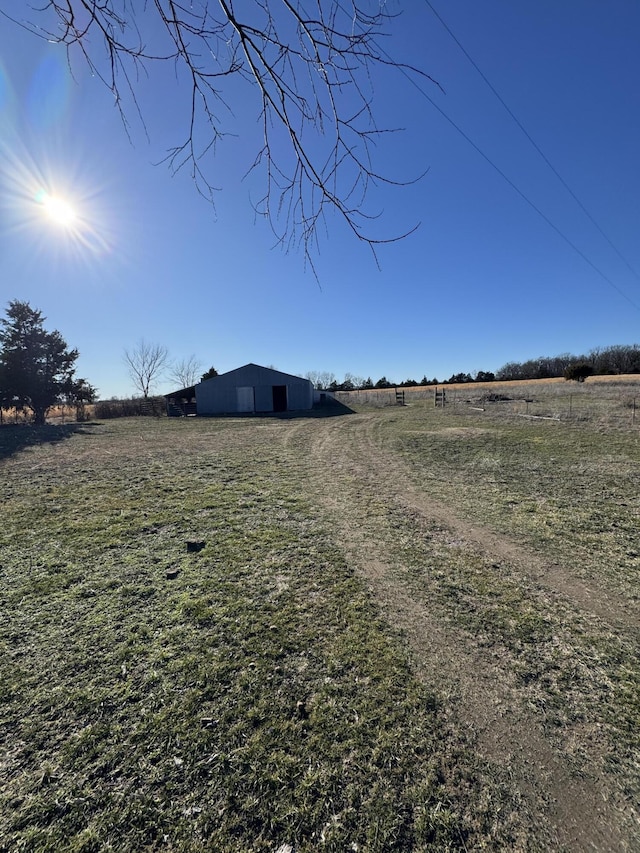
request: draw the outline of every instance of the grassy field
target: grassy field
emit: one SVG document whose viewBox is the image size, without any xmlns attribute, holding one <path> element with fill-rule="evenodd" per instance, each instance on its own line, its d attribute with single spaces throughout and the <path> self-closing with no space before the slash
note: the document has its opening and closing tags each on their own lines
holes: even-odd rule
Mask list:
<svg viewBox="0 0 640 853">
<path fill-rule="evenodd" d="M 583 420 L 568 424 L 458 408 L 441 412 L 420 402 L 403 408 L 367 409 L 336 417 L 160 420 L 136 419 L 41 428 L 0 428 L 3 497 L 0 554 L 2 612 L 0 674 L 0 851 L 256 851 L 639 850 L 640 666 L 638 662 L 639 488 L 640 430 L 610 430 Z"/>
<path fill-rule="evenodd" d="M 640 426 L 640 376 L 626 375 L 589 377 L 584 383 L 570 382 L 557 378 L 512 382 L 466 383 L 436 386 L 446 394 L 445 409 L 462 411 L 471 408 L 505 416 L 539 417 L 565 421 L 590 421 L 593 425 L 611 429 L 628 429 Z M 338 396 L 348 405 L 381 407 L 395 404 L 396 388 L 365 391 L 339 392 Z M 399 389 L 405 396 L 405 402 L 411 405 L 434 403 L 434 386 L 416 386 Z"/>
</svg>

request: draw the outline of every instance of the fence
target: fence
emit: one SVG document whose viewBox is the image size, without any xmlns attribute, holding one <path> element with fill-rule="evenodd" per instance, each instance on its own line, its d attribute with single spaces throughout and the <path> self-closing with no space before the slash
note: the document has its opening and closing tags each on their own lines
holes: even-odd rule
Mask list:
<svg viewBox="0 0 640 853">
<path fill-rule="evenodd" d="M 519 417 L 566 421 L 599 421 L 604 425 L 626 427 L 640 427 L 640 375 L 616 377 L 593 377 L 583 383 L 568 382 L 563 379 L 537 380 L 518 382 L 469 383 L 443 386 L 421 386 L 403 388 L 405 405 L 436 407 L 450 414 L 483 413 L 488 417 Z M 396 388 L 336 392 L 336 398 L 346 405 L 382 407 L 396 405 Z"/>
<path fill-rule="evenodd" d="M 103 419 L 140 416 L 153 417 L 162 417 L 167 413 L 164 397 L 151 397 L 146 399 L 140 398 L 106 400 L 84 406 L 81 421 L 93 418 Z M 47 422 L 57 424 L 69 423 L 78 420 L 76 406 L 64 405 L 60 404 L 52 407 L 47 414 Z M 32 418 L 30 409 L 0 408 L 0 425 L 7 424 L 27 424 L 31 422 Z"/>
<path fill-rule="evenodd" d="M 27 409 L 7 408 L 0 408 L 0 425 L 9 424 L 20 424 L 29 423 L 31 419 L 31 414 Z"/>
<path fill-rule="evenodd" d="M 150 398 L 113 399 L 115 400 L 100 401 L 94 405 L 94 416 L 99 419 L 139 416 L 146 417 L 160 417 L 166 415 L 166 404 L 163 397 L 148 397 Z"/>
</svg>

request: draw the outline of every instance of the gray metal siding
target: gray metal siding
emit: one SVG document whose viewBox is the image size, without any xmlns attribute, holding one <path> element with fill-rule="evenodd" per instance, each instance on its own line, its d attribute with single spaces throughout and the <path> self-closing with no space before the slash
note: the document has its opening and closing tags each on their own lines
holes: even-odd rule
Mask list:
<svg viewBox="0 0 640 853">
<path fill-rule="evenodd" d="M 240 386 L 236 388 L 236 410 L 239 412 L 254 412 L 256 407 L 255 394 L 255 389 L 251 386 Z"/>
<path fill-rule="evenodd" d="M 228 372 L 216 378 L 216 380 L 235 385 L 269 386 L 278 385 L 286 385 L 297 382 L 304 383 L 309 382 L 307 380 L 284 373 L 283 372 L 253 364 L 249 364 Z"/>
<path fill-rule="evenodd" d="M 255 412 L 269 412 L 273 411 L 273 385 L 261 385 L 259 386 L 255 386 Z"/>
<path fill-rule="evenodd" d="M 273 386 L 287 386 L 287 410 L 309 410 L 313 404 L 313 384 L 307 380 L 257 365 L 250 364 L 205 381 L 195 386 L 198 414 L 205 415 L 238 413 L 239 409 L 237 388 L 253 387 L 255 394 L 255 412 L 273 412 Z"/>
<path fill-rule="evenodd" d="M 312 408 L 313 402 L 313 387 L 310 381 L 305 383 L 300 382 L 295 384 L 287 384 L 288 402 L 288 409 L 293 411 L 298 410 L 304 410 Z"/>
<path fill-rule="evenodd" d="M 214 414 L 233 413 L 238 411 L 237 402 L 237 390 L 235 385 L 227 387 L 222 386 L 218 387 L 215 383 L 217 378 L 205 381 L 196 386 L 196 392 L 197 408 L 198 414 Z"/>
</svg>

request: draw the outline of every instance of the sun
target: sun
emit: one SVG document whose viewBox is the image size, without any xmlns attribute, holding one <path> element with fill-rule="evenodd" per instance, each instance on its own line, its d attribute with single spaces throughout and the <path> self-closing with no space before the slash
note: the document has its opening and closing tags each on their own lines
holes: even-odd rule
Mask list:
<svg viewBox="0 0 640 853">
<path fill-rule="evenodd" d="M 115 234 L 113 226 L 114 218 L 105 204 L 104 187 L 96 186 L 93 174 L 89 174 L 87 165 L 91 158 L 78 158 L 78 163 L 69 163 L 61 173 L 51 165 L 45 155 L 40 164 L 29 150 L 17 143 L 13 148 L 0 139 L 0 217 L 3 231 L 8 228 L 17 232 L 26 231 L 43 251 L 54 252 L 62 257 L 77 256 L 87 260 L 92 256 L 102 256 L 113 251 Z M 3 215 L 7 211 L 6 224 Z"/>
<path fill-rule="evenodd" d="M 47 217 L 55 224 L 64 228 L 71 228 L 77 223 L 78 216 L 72 205 L 63 198 L 54 196 L 44 190 L 40 190 L 36 196 L 36 201 L 42 206 Z"/>
<path fill-rule="evenodd" d="M 62 199 L 56 198 L 49 198 L 45 203 L 45 209 L 47 214 L 53 222 L 61 226 L 66 227 L 70 226 L 76 221 L 77 217 L 76 211 L 69 203 Z"/>
</svg>

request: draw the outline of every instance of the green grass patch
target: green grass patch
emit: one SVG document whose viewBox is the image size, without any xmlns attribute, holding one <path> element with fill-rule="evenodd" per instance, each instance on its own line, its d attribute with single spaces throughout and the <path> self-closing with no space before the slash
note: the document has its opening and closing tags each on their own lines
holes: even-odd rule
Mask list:
<svg viewBox="0 0 640 853">
<path fill-rule="evenodd" d="M 145 423 L 121 420 L 53 445 L 41 444 L 8 457 L 3 474 L 13 496 L 3 509 L 2 554 L 0 705 L 3 722 L 3 780 L 0 786 L 0 849 L 10 851 L 178 850 L 273 851 L 286 842 L 299 850 L 458 850 L 473 831 L 446 766 L 454 761 L 440 720 L 438 699 L 414 679 L 400 642 L 381 621 L 373 602 L 346 562 L 317 511 L 305 497 L 301 459 L 284 464 L 270 430 L 253 421 Z M 199 553 L 188 553 L 185 542 L 194 537 L 207 543 Z M 498 807 L 496 796 L 484 810 L 486 826 Z"/>
<path fill-rule="evenodd" d="M 283 844 L 305 851 L 550 850 L 549 828 L 535 823 L 545 792 L 522 793 L 506 768 L 477 755 L 475 735 L 442 679 L 416 678 L 406 637 L 393 628 L 349 555 L 381 560 L 403 591 L 466 648 L 480 651 L 509 686 L 511 708 L 533 710 L 575 776 L 600 774 L 606 789 L 631 803 L 637 802 L 640 693 L 636 635 L 607 622 L 518 569 L 470 544 L 458 530 L 402 503 L 402 483 L 471 524 L 503 537 L 631 607 L 636 603 L 640 555 L 637 500 L 638 433 L 606 432 L 584 423 L 560 424 L 411 407 L 344 419 L 119 420 L 54 435 L 9 436 L 1 461 L 5 493 L 0 540 L 0 716 L 3 722 L 0 791 L 0 851 L 276 851 Z M 311 442 L 327 445 L 354 440 L 327 470 L 312 470 Z M 391 464 L 367 471 L 367 455 L 377 452 Z M 199 551 L 186 550 L 191 540 L 205 542 Z"/>
</svg>

